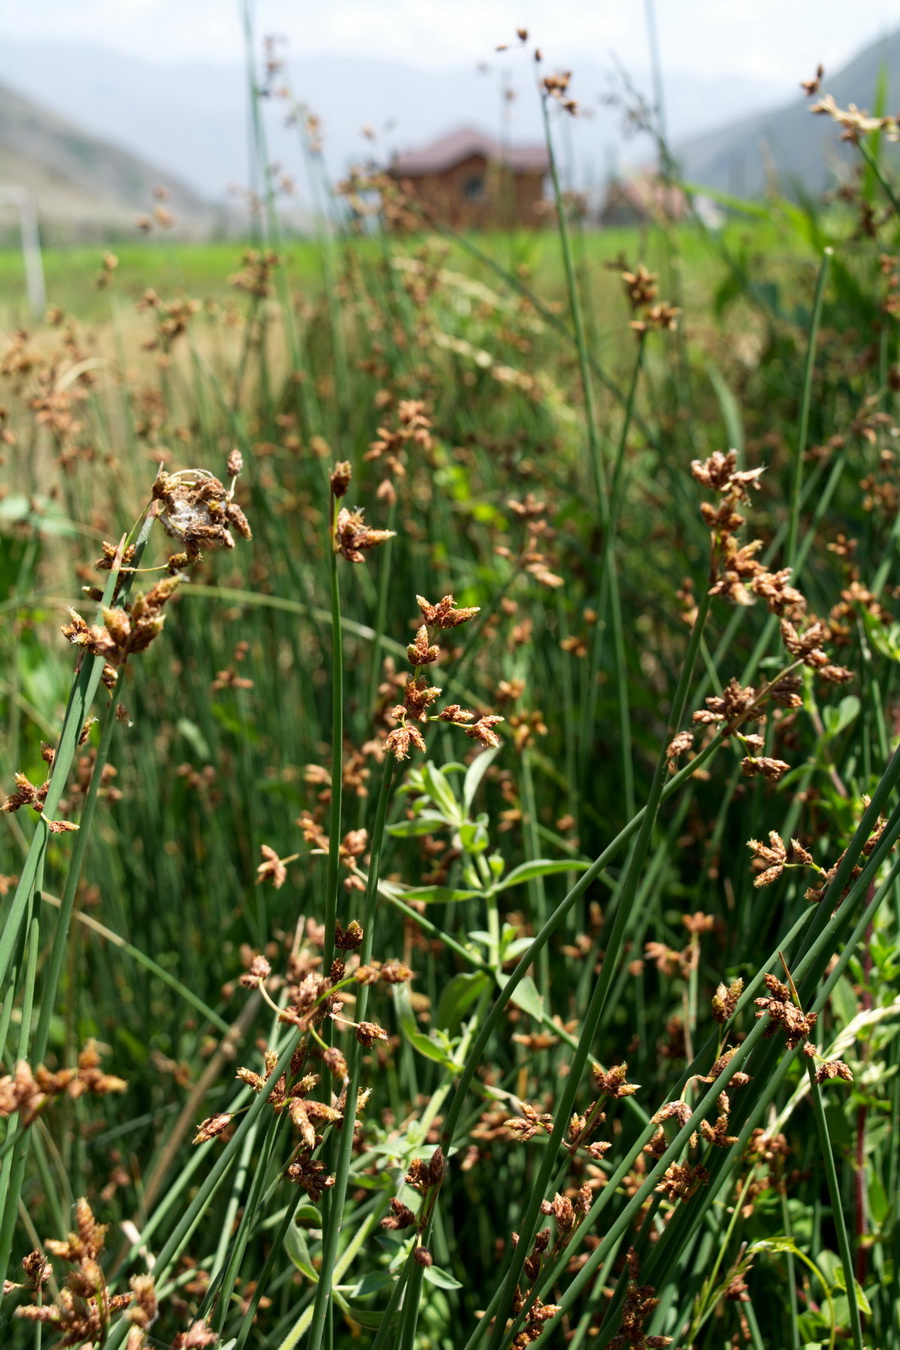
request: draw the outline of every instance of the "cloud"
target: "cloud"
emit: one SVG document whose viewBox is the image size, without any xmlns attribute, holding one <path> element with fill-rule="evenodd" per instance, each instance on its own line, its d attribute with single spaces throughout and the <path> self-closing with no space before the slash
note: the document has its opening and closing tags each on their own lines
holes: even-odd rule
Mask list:
<svg viewBox="0 0 900 1350">
<path fill-rule="evenodd" d="M 628 68 L 646 67 L 649 60 L 644 8 L 633 0 L 609 0 L 604 4 L 585 4 L 583 0 L 530 0 L 368 0 L 328 0 L 314 8 L 288 0 L 258 0 L 254 8 L 257 35 L 284 34 L 295 57 L 323 54 L 385 58 L 428 69 L 468 66 L 492 59 L 497 42 L 514 41 L 517 26 L 529 28 L 529 45 L 539 43 L 549 65 L 606 60 L 613 51 Z M 809 74 L 820 59 L 834 68 L 896 23 L 895 6 L 888 0 L 760 0 L 660 0 L 655 9 L 663 69 L 688 73 L 743 73 L 795 83 Z M 99 43 L 132 55 L 164 61 L 204 59 L 219 62 L 244 59 L 239 6 L 232 0 L 28 0 L 0 0 L 0 23 L 5 36 Z"/>
</svg>

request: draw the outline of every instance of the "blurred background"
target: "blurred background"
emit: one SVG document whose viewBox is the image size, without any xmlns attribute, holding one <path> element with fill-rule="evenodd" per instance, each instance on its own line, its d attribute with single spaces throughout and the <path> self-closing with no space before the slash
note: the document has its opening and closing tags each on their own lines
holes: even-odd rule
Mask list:
<svg viewBox="0 0 900 1350">
<path fill-rule="evenodd" d="M 878 92 L 890 109 L 900 81 L 898 6 L 885 0 L 803 0 L 797 3 L 685 0 L 656 7 L 619 2 L 587 9 L 575 0 L 460 0 L 451 7 L 424 0 L 336 0 L 316 8 L 278 0 L 258 0 L 247 8 L 217 0 L 84 0 L 3 0 L 0 4 L 0 185 L 23 191 L 35 203 L 46 243 L 133 231 L 136 217 L 152 211 L 154 186 L 170 193 L 173 229 L 198 238 L 246 234 L 250 171 L 247 33 L 258 58 L 268 37 L 270 65 L 259 59 L 251 78 L 269 92 L 265 105 L 268 162 L 277 166 L 285 226 L 309 231 L 318 209 L 299 154 L 298 127 L 310 114 L 317 118 L 322 162 L 332 182 L 360 163 L 388 167 L 395 156 L 420 151 L 463 129 L 514 146 L 542 141 L 540 102 L 535 92 L 535 46 L 542 52 L 541 74 L 568 70 L 579 116 L 566 119 L 560 146 L 565 187 L 583 194 L 590 221 L 600 224 L 611 191 L 654 163 L 656 157 L 647 122 L 668 137 L 685 180 L 739 196 L 760 196 L 768 189 L 817 195 L 832 185 L 844 162 L 837 131 L 827 118 L 809 118 L 798 82 L 812 78 L 820 62 L 838 103 L 872 106 Z M 16 228 L 9 205 L 0 214 L 0 229 Z"/>
</svg>

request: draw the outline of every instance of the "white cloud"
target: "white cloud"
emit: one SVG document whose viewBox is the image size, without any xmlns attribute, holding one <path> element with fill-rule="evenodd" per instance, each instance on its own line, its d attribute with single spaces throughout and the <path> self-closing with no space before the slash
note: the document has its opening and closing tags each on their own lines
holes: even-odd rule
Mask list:
<svg viewBox="0 0 900 1350">
<path fill-rule="evenodd" d="M 540 43 L 549 64 L 605 61 L 613 51 L 629 68 L 646 67 L 648 59 L 644 6 L 631 0 L 589 3 L 579 0 L 483 0 L 326 0 L 316 6 L 291 0 L 256 0 L 254 8 L 257 34 L 283 33 L 296 57 L 323 54 L 380 57 L 426 68 L 444 68 L 491 60 L 497 42 L 515 41 L 515 28 L 528 27 L 530 43 Z M 739 0 L 656 0 L 657 23 L 663 68 L 696 73 L 743 73 L 797 84 L 821 60 L 833 69 L 898 22 L 894 0 Z M 92 42 L 151 59 L 233 61 L 243 59 L 239 0 L 21 0 L 0 0 L 0 25 L 6 36 Z"/>
</svg>

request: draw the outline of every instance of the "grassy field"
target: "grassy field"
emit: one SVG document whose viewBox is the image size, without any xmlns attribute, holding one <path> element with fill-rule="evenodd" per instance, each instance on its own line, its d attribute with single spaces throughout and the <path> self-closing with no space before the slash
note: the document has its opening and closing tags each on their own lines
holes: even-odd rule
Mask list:
<svg viewBox="0 0 900 1350">
<path fill-rule="evenodd" d="M 82 322 L 101 323 L 109 314 L 109 290 L 96 286 L 104 255 L 111 252 L 117 260 L 116 289 L 124 302 L 136 304 L 150 285 L 161 291 L 182 291 L 192 297 L 220 302 L 235 296 L 228 278 L 239 271 L 241 255 L 255 242 L 223 241 L 198 243 L 162 236 L 146 239 L 45 249 L 43 258 L 48 304 L 76 315 Z M 446 236 L 447 267 L 474 276 L 480 275 L 486 263 L 520 277 L 523 271 L 543 296 L 565 301 L 567 283 L 555 229 L 514 233 L 484 233 L 461 239 Z M 809 260 L 808 242 L 824 245 L 833 233 L 838 239 L 848 234 L 847 218 L 838 215 L 816 223 L 797 218 L 788 203 L 775 204 L 761 216 L 739 213 L 728 221 L 720 239 L 729 251 L 755 249 L 771 263 L 778 256 L 797 265 Z M 649 267 L 666 267 L 669 253 L 665 237 L 651 226 L 613 227 L 600 231 L 574 226 L 575 259 L 585 270 L 584 282 L 590 295 L 605 279 L 601 270 L 621 255 L 643 258 Z M 17 247 L 0 248 L 0 317 L 6 327 L 30 326 L 22 253 Z M 292 286 L 305 293 L 317 295 L 323 288 L 322 244 L 313 240 L 289 238 L 278 247 Z M 707 287 L 722 276 L 721 244 L 694 229 L 684 231 L 679 245 L 686 276 L 692 285 Z M 378 239 L 360 239 L 356 249 L 370 267 L 382 250 Z M 402 236 L 395 243 L 397 252 L 408 251 Z"/>
<path fill-rule="evenodd" d="M 338 236 L 245 255 L 234 245 L 122 245 L 105 271 L 98 248 L 47 255 L 48 321 L 25 316 L 16 254 L 0 255 L 3 294 L 0 709 L 6 799 L 2 824 L 0 1251 L 4 1345 L 469 1350 L 528 1346 L 897 1347 L 900 1314 L 897 790 L 898 686 L 896 420 L 899 221 L 877 181 L 866 197 L 815 216 L 778 202 L 711 235 L 694 226 L 504 237 Z"/>
</svg>

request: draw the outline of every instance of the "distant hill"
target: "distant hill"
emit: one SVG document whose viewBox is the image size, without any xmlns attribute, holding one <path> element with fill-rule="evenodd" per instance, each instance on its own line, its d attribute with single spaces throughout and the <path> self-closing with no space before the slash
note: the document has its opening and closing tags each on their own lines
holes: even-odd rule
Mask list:
<svg viewBox="0 0 900 1350">
<path fill-rule="evenodd" d="M 794 195 L 799 191 L 817 197 L 848 177 L 852 166 L 859 162 L 859 152 L 840 138 L 840 130 L 829 118 L 810 114 L 810 101 L 801 96 L 772 111 L 755 115 L 675 145 L 675 156 L 685 180 L 747 198 L 761 197 L 774 180 L 780 190 Z M 851 103 L 872 110 L 883 75 L 887 88 L 886 112 L 893 112 L 900 97 L 900 31 L 870 46 L 834 75 L 826 71 L 821 92 L 832 93 L 839 107 L 845 108 Z M 811 79 L 813 69 L 800 74 Z"/>
<path fill-rule="evenodd" d="M 208 197 L 225 201 L 230 187 L 248 185 L 246 72 L 240 64 L 196 60 L 168 63 L 122 55 L 99 44 L 62 42 L 50 38 L 0 41 L 0 80 L 65 118 L 167 169 Z M 542 137 L 542 123 L 532 64 L 517 53 L 488 57 L 488 68 L 417 69 L 396 61 L 333 55 L 311 58 L 285 48 L 292 90 L 322 120 L 324 159 L 332 180 L 344 176 L 349 165 L 375 155 L 386 164 L 392 153 L 417 149 L 463 124 L 476 126 L 489 135 L 526 143 Z M 564 121 L 560 137 L 564 173 L 578 186 L 599 188 L 618 161 L 636 162 L 647 155 L 647 138 L 624 140 L 621 112 L 600 100 L 621 85 L 604 51 L 579 53 L 573 64 L 572 90 L 585 116 Z M 792 92 L 777 82 L 713 71 L 703 79 L 666 71 L 666 102 L 670 135 L 684 138 L 710 125 L 710 108 L 718 124 L 744 111 L 776 106 Z M 296 127 L 285 127 L 286 105 L 274 98 L 264 105 L 270 155 L 296 183 L 301 200 L 309 195 Z M 649 97 L 649 75 L 632 71 L 634 85 Z M 379 134 L 374 144 L 360 134 L 367 124 Z"/>
<path fill-rule="evenodd" d="M 45 238 L 96 237 L 123 230 L 133 232 L 137 217 L 151 214 L 155 206 L 154 189 L 163 188 L 169 194 L 165 204 L 175 221 L 174 229 L 182 236 L 209 235 L 222 221 L 223 209 L 207 201 L 170 172 L 149 163 L 123 149 L 82 130 L 5 85 L 0 85 L 0 186 L 25 188 L 35 202 Z M 5 223 L 6 210 L 0 218 L 0 229 Z"/>
</svg>

